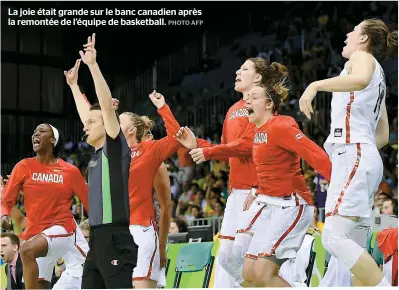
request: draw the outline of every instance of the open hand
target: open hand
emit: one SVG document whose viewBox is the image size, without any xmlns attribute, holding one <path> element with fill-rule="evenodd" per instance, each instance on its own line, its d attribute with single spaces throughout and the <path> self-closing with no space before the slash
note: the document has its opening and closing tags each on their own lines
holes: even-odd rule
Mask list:
<svg viewBox="0 0 399 290">
<path fill-rule="evenodd" d="M 196 162 L 196 164 L 198 164 L 202 163 L 206 161 L 206 159 L 203 152 L 203 148 L 198 148 L 190 151 L 189 153 L 191 156 L 194 162 Z"/>
<path fill-rule="evenodd" d="M 78 71 L 80 66 L 81 60 L 82 59 L 78 59 L 78 61 L 77 59 L 73 68 L 72 68 L 68 71 L 64 71 L 64 74 L 66 78 L 67 83 L 69 86 L 77 84 L 78 78 Z"/>
<path fill-rule="evenodd" d="M 96 58 L 95 39 L 95 33 L 93 33 L 91 37 L 89 35 L 87 43 L 83 45 L 84 49 L 85 52 L 81 51 L 79 51 L 79 53 L 83 62 L 88 65 L 91 65 L 96 63 Z"/>
<path fill-rule="evenodd" d="M 299 101 L 299 103 L 300 111 L 304 113 L 309 120 L 311 119 L 311 114 L 315 114 L 314 113 L 312 106 L 312 102 L 317 93 L 317 89 L 315 87 L 313 83 L 306 88 Z"/>
<path fill-rule="evenodd" d="M 195 136 L 193 132 L 187 127 L 181 127 L 177 133 L 174 137 L 174 138 L 184 146 L 189 149 L 193 149 L 197 148 L 197 141 Z"/>
</svg>

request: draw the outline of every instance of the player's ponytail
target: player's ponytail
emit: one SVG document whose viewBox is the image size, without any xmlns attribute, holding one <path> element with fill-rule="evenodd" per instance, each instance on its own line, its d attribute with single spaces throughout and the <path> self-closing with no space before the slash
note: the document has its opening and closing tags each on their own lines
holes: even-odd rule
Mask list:
<svg viewBox="0 0 399 290">
<path fill-rule="evenodd" d="M 286 81 L 286 78 L 287 80 L 289 74 L 288 72 L 288 68 L 285 66 L 277 62 L 273 62 L 271 65 L 272 70 L 273 68 L 274 74 L 273 78 L 274 82 Z"/>
<path fill-rule="evenodd" d="M 146 132 L 151 131 L 154 126 L 154 121 L 150 120 L 148 116 L 142 116 L 140 117 L 144 123 L 144 127 L 145 127 L 144 131 Z"/>
<path fill-rule="evenodd" d="M 254 63 L 255 69 L 256 72 L 261 75 L 261 79 L 259 85 L 264 85 L 268 86 L 284 80 L 284 81 L 288 80 L 289 74 L 287 67 L 277 62 L 270 64 L 268 60 L 258 57 L 254 58 L 249 58 L 248 60 Z"/>
<path fill-rule="evenodd" d="M 276 84 L 272 87 L 272 92 L 282 103 L 288 96 L 288 92 L 289 92 L 288 88 L 284 85 L 284 82 L 280 82 Z"/>
<path fill-rule="evenodd" d="M 132 126 L 136 127 L 136 138 L 138 142 L 141 142 L 144 136 L 153 128 L 154 124 L 155 123 L 146 116 L 140 116 L 134 113 L 130 112 L 125 112 L 122 114 L 129 116 L 132 123 Z"/>
<path fill-rule="evenodd" d="M 396 53 L 397 53 L 398 49 L 398 32 L 396 31 L 392 31 L 392 32 L 388 34 L 387 38 L 388 54 L 388 55 L 392 55 Z"/>
<path fill-rule="evenodd" d="M 389 32 L 389 28 L 387 26 L 382 20 L 374 18 L 364 20 L 361 26 L 362 30 L 362 33 L 368 36 L 367 47 L 367 51 L 375 57 L 379 61 L 385 60 L 393 54 L 397 52 L 397 31 Z"/>
<path fill-rule="evenodd" d="M 285 86 L 286 82 L 285 77 L 278 82 L 274 84 L 270 85 L 266 85 L 262 84 L 261 87 L 264 89 L 266 97 L 270 97 L 272 104 L 273 102 L 273 113 L 277 111 L 280 105 L 288 96 L 289 89 Z"/>
</svg>

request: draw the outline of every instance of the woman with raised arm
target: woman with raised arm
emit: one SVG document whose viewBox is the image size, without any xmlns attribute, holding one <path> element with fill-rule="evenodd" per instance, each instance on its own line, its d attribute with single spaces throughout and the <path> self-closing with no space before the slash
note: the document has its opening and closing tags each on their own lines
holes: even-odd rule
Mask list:
<svg viewBox="0 0 399 290">
<path fill-rule="evenodd" d="M 322 237 L 323 245 L 330 254 L 342 261 L 361 282 L 365 286 L 389 286 L 389 282 L 384 277 L 374 260 L 365 249 L 350 239 L 351 232 L 358 226 L 362 219 L 371 219 L 372 200 L 383 177 L 383 164 L 378 150 L 387 144 L 389 140 L 389 126 L 385 103 L 386 91 L 386 84 L 384 72 L 379 62 L 387 58 L 391 52 L 397 51 L 397 31 L 391 32 L 383 21 L 376 19 L 367 19 L 356 26 L 353 31 L 348 33 L 342 53 L 343 57 L 348 59 L 340 76 L 311 83 L 300 98 L 300 110 L 310 119 L 313 112 L 312 101 L 319 91 L 334 92 L 331 104 L 331 119 L 330 134 L 325 144 L 325 148 L 329 155 L 333 165 L 331 180 L 327 193 L 326 208 L 326 219 Z"/>
<path fill-rule="evenodd" d="M 249 98 L 246 102 L 249 122 L 255 125 L 255 135 L 253 139 L 246 138 L 247 145 L 241 145 L 245 148 L 252 145 L 252 152 L 245 153 L 244 150 L 230 150 L 229 154 L 234 154 L 238 157 L 245 155 L 253 157 L 259 182 L 256 201 L 251 204 L 248 215 L 238 222 L 237 238 L 240 234 L 251 232 L 251 235 L 241 235 L 242 240 L 249 242 L 239 244 L 234 247 L 241 257 L 245 257 L 243 265 L 237 262 L 230 265 L 233 276 L 242 286 L 263 287 L 291 287 L 289 283 L 278 275 L 280 266 L 288 259 L 295 258 L 297 252 L 300 247 L 312 220 L 314 211 L 311 196 L 301 172 L 300 158 L 302 158 L 324 176 L 328 179 L 331 173 L 331 164 L 326 153 L 300 131 L 297 123 L 292 117 L 277 115 L 277 109 L 281 103 L 288 95 L 288 89 L 281 83 L 273 86 L 257 85 L 249 93 Z M 187 136 L 180 139 L 191 139 L 191 144 L 196 142 L 192 132 L 188 131 Z"/>
</svg>

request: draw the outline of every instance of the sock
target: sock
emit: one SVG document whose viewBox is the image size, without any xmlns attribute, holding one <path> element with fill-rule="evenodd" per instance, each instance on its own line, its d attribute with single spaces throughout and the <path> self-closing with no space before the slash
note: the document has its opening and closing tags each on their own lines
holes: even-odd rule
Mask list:
<svg viewBox="0 0 399 290">
<path fill-rule="evenodd" d="M 381 281 L 378 285 L 375 286 L 377 287 L 391 287 L 391 285 L 388 280 L 387 280 L 385 276 L 384 275 Z"/>
</svg>

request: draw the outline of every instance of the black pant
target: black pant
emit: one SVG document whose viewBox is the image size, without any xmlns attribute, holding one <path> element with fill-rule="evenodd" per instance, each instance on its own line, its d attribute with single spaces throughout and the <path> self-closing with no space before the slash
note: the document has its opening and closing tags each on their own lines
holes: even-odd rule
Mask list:
<svg viewBox="0 0 399 290">
<path fill-rule="evenodd" d="M 82 279 L 82 289 L 104 289 L 127 288 L 132 289 L 132 277 L 133 269 L 136 265 L 137 261 L 138 246 L 134 242 L 132 235 L 130 233 L 128 225 L 124 226 L 108 225 L 103 225 L 91 228 L 90 239 L 90 249 L 88 253 L 84 267 Z"/>
</svg>

